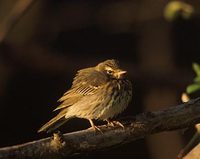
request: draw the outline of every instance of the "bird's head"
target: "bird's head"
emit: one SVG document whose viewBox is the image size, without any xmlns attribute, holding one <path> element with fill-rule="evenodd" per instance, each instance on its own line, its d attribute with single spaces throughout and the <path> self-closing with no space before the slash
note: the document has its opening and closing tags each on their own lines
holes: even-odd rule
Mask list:
<svg viewBox="0 0 200 159">
<path fill-rule="evenodd" d="M 98 64 L 95 68 L 99 71 L 104 73 L 105 74 L 110 78 L 115 79 L 124 79 L 126 77 L 127 71 L 125 71 L 121 69 L 120 70 L 119 63 L 117 60 L 111 59 L 112 60 L 107 60 L 103 62 Z"/>
</svg>

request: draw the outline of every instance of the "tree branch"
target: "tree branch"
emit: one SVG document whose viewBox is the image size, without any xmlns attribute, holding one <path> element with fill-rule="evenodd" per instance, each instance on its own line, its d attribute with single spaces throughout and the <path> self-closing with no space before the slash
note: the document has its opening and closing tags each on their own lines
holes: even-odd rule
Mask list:
<svg viewBox="0 0 200 159">
<path fill-rule="evenodd" d="M 18 158 L 22 159 L 27 158 L 31 159 L 34 158 L 56 158 L 67 157 L 92 151 L 103 150 L 118 145 L 122 145 L 144 137 L 151 134 L 160 132 L 167 131 L 184 128 L 197 123 L 200 121 L 200 98 L 197 98 L 186 103 L 160 111 L 152 112 L 148 112 L 135 116 L 137 117 L 127 118 L 122 121 L 126 128 L 116 127 L 112 128 L 105 125 L 100 127 L 104 134 L 99 133 L 95 133 L 92 129 L 88 129 L 70 133 L 67 133 L 63 135 L 54 134 L 53 138 L 51 137 L 42 139 L 19 145 L 2 148 L 0 150 L 0 159 L 14 159 Z"/>
<path fill-rule="evenodd" d="M 0 25 L 0 43 L 5 40 L 5 39 L 9 33 L 15 25 L 26 12 L 32 5 L 36 0 L 18 0 L 13 8 L 5 18 L 3 22 Z"/>
</svg>

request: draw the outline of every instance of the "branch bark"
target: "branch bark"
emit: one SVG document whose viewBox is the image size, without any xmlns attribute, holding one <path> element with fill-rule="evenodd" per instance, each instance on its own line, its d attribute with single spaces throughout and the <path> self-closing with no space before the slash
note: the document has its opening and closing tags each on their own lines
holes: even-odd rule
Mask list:
<svg viewBox="0 0 200 159">
<path fill-rule="evenodd" d="M 0 148 L 0 159 L 16 159 L 18 158 L 23 159 L 27 158 L 31 159 L 40 158 L 60 158 L 67 157 L 79 154 L 83 154 L 91 151 L 95 151 L 107 149 L 118 145 L 122 145 L 144 137 L 151 134 L 166 131 L 174 130 L 184 128 L 200 122 L 200 98 L 197 98 L 186 103 L 160 111 L 152 112 L 147 112 L 143 113 L 131 118 L 131 117 L 122 120 L 122 122 L 125 126 L 124 130 L 120 127 L 108 127 L 104 125 L 100 127 L 104 134 L 99 133 L 95 133 L 92 129 L 88 129 L 70 133 L 67 133 L 63 135 L 54 134 L 54 136 L 18 145 L 2 148 Z"/>
</svg>

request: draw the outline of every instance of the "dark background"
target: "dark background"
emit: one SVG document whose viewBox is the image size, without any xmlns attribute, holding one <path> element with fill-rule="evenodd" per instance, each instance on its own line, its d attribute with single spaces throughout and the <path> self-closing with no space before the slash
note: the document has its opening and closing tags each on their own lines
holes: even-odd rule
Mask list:
<svg viewBox="0 0 200 159">
<path fill-rule="evenodd" d="M 185 90 L 186 86 L 191 83 L 194 76 L 191 66 L 192 62 L 199 62 L 199 57 L 200 47 L 199 43 L 200 31 L 200 20 L 198 14 L 194 14 L 191 18 L 186 20 L 180 17 L 171 22 L 167 21 L 163 16 L 163 11 L 167 3 L 163 0 L 144 0 L 140 1 L 134 0 L 114 0 L 97 0 L 93 1 L 87 0 L 83 1 L 79 0 L 43 0 L 34 2 L 19 19 L 0 44 L 0 139 L 0 146 L 2 147 L 30 141 L 48 136 L 45 134 L 38 134 L 36 130 L 56 114 L 51 112 L 58 105 L 57 101 L 66 90 L 70 88 L 72 80 L 77 70 L 87 67 L 94 66 L 100 62 L 107 59 L 114 58 L 119 60 L 122 67 L 128 71 L 130 79 L 133 84 L 133 99 L 131 104 L 119 117 L 137 114 L 146 111 L 150 111 L 159 110 L 169 106 L 173 106 L 181 103 L 181 95 Z M 184 146 L 190 138 L 194 129 L 192 127 L 183 134 L 179 131 L 160 133 L 111 150 L 89 154 L 80 158 L 103 158 L 107 157 L 120 158 L 161 159 L 166 159 L 175 158 L 178 153 Z M 0 1 L 0 36 L 5 30 L 1 27 L 10 16 L 10 12 L 17 3 L 13 0 Z M 90 126 L 87 120 L 73 119 L 62 127 L 60 131 L 67 132 L 84 129 Z M 199 11 L 198 4 L 193 4 L 195 10 Z"/>
</svg>

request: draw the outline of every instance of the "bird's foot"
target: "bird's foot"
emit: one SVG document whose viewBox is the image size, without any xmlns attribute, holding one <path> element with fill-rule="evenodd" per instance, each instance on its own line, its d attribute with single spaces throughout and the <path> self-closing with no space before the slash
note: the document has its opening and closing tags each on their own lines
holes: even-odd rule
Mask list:
<svg viewBox="0 0 200 159">
<path fill-rule="evenodd" d="M 91 119 L 88 119 L 91 125 L 91 128 L 96 132 L 100 132 L 102 135 L 103 133 L 99 127 L 97 126 L 95 126 L 95 125 Z"/>
<path fill-rule="evenodd" d="M 108 124 L 108 126 L 115 127 L 115 126 L 119 126 L 123 128 L 124 130 L 124 125 L 118 121 L 112 121 L 106 120 Z"/>
<path fill-rule="evenodd" d="M 101 132 L 99 133 L 103 134 L 102 130 L 97 126 L 93 125 L 92 128 L 95 132 Z"/>
</svg>

